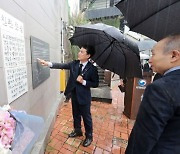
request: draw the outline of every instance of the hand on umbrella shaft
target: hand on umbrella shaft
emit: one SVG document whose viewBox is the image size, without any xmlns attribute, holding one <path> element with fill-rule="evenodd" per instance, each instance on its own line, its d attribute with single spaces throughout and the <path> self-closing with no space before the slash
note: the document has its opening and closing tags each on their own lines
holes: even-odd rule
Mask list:
<svg viewBox="0 0 180 154">
<path fill-rule="evenodd" d="M 83 82 L 83 77 L 80 75 L 79 75 L 76 80 L 78 80 L 76 81 L 82 84 Z"/>
</svg>

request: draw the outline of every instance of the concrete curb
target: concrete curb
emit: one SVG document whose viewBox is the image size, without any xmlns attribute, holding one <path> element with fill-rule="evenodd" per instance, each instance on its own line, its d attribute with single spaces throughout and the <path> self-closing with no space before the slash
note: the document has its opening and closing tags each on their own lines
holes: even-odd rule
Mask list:
<svg viewBox="0 0 180 154">
<path fill-rule="evenodd" d="M 55 124 L 56 116 L 58 113 L 60 107 L 62 106 L 63 102 L 63 94 L 59 94 L 57 99 L 55 103 L 51 103 L 55 105 L 53 106 L 51 111 L 50 112 L 49 116 L 46 120 L 45 122 L 45 126 L 38 140 L 35 144 L 31 152 L 31 154 L 44 154 L 45 149 L 47 145 L 48 140 L 52 131 L 54 124 Z"/>
</svg>

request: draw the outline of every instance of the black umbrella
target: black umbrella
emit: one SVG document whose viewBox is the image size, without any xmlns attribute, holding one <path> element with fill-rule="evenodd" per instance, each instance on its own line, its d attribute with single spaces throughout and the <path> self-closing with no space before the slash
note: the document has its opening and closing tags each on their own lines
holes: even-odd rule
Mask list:
<svg viewBox="0 0 180 154">
<path fill-rule="evenodd" d="M 116 28 L 111 26 L 100 23 L 96 24 L 89 24 L 75 27 L 75 32 L 73 36 L 70 39 L 72 45 L 77 45 L 80 47 L 84 45 L 90 45 L 94 46 L 96 51 L 94 56 L 92 58 L 101 68 L 110 70 L 111 71 L 121 76 L 122 78 L 127 77 L 142 77 L 140 64 L 139 51 L 137 45 L 131 41 L 125 38 L 123 34 Z"/>
<path fill-rule="evenodd" d="M 129 28 L 133 31 L 140 33 L 149 37 L 153 39 L 154 40 L 158 41 L 165 37 L 165 36 L 173 34 L 180 34 L 180 17 L 179 13 L 180 9 L 180 0 L 123 0 L 116 4 L 116 7 L 120 9 L 128 23 Z"/>
</svg>

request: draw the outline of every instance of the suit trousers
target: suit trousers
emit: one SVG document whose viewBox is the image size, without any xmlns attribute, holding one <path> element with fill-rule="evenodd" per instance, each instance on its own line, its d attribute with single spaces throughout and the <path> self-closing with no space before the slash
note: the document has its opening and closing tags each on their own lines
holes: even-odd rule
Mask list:
<svg viewBox="0 0 180 154">
<path fill-rule="evenodd" d="M 90 137 L 91 139 L 92 135 L 92 119 L 90 110 L 91 104 L 91 102 L 88 103 L 84 105 L 80 105 L 77 98 L 78 93 L 77 95 L 75 88 L 72 92 L 72 111 L 74 123 L 74 129 L 77 131 L 81 131 L 81 116 L 83 119 L 85 129 L 85 133 L 86 137 Z"/>
</svg>

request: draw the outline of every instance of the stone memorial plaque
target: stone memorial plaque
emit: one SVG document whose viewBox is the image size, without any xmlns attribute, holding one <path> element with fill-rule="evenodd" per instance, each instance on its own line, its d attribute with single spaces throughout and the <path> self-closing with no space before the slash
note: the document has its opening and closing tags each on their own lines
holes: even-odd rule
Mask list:
<svg viewBox="0 0 180 154">
<path fill-rule="evenodd" d="M 49 78 L 50 74 L 50 69 L 47 67 L 43 67 L 45 66 L 40 65 L 37 59 L 38 58 L 43 59 L 47 61 L 51 60 L 50 59 L 49 52 L 49 44 L 39 39 L 32 36 L 31 37 L 31 47 L 32 63 L 32 78 L 33 88 L 35 88 L 48 78 Z"/>
</svg>

